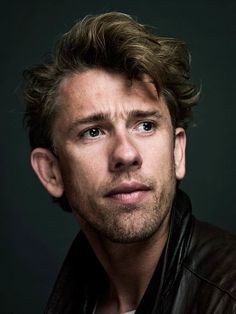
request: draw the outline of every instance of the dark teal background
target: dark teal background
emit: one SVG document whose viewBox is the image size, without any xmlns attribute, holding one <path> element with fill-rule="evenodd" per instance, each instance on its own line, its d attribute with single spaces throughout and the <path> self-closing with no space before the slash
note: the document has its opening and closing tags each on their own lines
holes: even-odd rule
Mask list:
<svg viewBox="0 0 236 314">
<path fill-rule="evenodd" d="M 42 314 L 47 298 L 63 259 L 78 228 L 72 217 L 54 205 L 35 177 L 30 169 L 28 139 L 22 128 L 21 119 L 24 108 L 19 96 L 19 86 L 23 69 L 30 65 L 41 62 L 44 56 L 50 52 L 53 43 L 58 36 L 70 28 L 73 22 L 87 14 L 92 14 L 112 10 L 119 10 L 138 17 L 140 22 L 155 26 L 159 33 L 166 36 L 173 36 L 187 41 L 192 52 L 193 77 L 196 83 L 202 85 L 202 95 L 199 107 L 195 109 L 197 126 L 188 131 L 187 174 L 182 186 L 192 198 L 194 214 L 200 218 L 220 226 L 232 232 L 236 233 L 235 188 L 236 166 L 235 168 L 236 138 L 235 64 L 236 50 L 236 2 L 232 0 L 224 1 L 174 1 L 167 0 L 157 1 L 135 1 L 131 0 L 121 1 L 75 1 L 71 0 L 63 1 L 20 1 L 1 1 L 0 21 L 1 25 L 0 41 L 1 45 L 0 53 L 1 67 L 0 83 L 1 91 L 1 163 L 1 215 L 0 226 L 1 238 L 0 247 L 1 251 L 0 284 L 0 314 Z"/>
</svg>

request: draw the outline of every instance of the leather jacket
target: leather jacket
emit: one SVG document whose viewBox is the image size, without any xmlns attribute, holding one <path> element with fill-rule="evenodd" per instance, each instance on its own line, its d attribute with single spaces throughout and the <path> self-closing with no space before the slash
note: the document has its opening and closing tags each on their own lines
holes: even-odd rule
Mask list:
<svg viewBox="0 0 236 314">
<path fill-rule="evenodd" d="M 206 223 L 201 222 L 194 218 L 191 212 L 191 202 L 184 192 L 178 189 L 172 208 L 169 236 L 156 269 L 141 301 L 135 313 L 140 314 L 209 314 L 236 313 L 236 237 L 218 228 Z M 105 273 L 83 233 L 81 231 L 74 241 L 60 272 L 46 309 L 45 314 L 92 314 L 98 293 L 107 284 L 107 278 Z"/>
</svg>

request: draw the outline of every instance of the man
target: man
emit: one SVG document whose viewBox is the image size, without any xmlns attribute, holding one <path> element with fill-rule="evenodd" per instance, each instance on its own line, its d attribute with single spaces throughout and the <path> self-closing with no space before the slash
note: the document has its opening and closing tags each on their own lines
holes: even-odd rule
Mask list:
<svg viewBox="0 0 236 314">
<path fill-rule="evenodd" d="M 179 181 L 185 176 L 185 152 L 186 138 L 185 131 L 192 117 L 192 106 L 197 103 L 199 94 L 190 81 L 189 54 L 186 46 L 183 42 L 154 35 L 127 15 L 113 12 L 101 15 L 86 17 L 59 40 L 51 62 L 31 68 L 25 72 L 26 83 L 25 96 L 27 107 L 25 117 L 28 128 L 32 150 L 31 157 L 32 167 L 47 190 L 65 210 L 72 211 L 82 230 L 75 240 L 64 263 L 47 306 L 46 313 L 120 313 L 236 313 L 236 241 L 234 237 L 208 224 L 199 222 L 192 216 L 190 201 L 185 193 L 178 189 Z"/>
</svg>

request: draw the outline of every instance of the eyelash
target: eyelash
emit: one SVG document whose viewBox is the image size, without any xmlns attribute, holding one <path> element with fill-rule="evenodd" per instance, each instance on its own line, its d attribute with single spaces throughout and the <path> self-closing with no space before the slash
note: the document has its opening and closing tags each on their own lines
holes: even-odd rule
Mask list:
<svg viewBox="0 0 236 314">
<path fill-rule="evenodd" d="M 144 124 L 151 124 L 151 128 L 152 126 L 151 130 L 147 130 L 143 133 L 150 133 L 155 130 L 157 126 L 156 122 L 150 121 L 142 121 L 138 123 L 137 126 L 137 127 L 143 124 L 144 127 Z"/>
<path fill-rule="evenodd" d="M 88 133 L 90 131 L 95 130 L 99 130 L 100 133 L 102 133 L 101 128 L 99 127 L 90 127 L 92 128 L 88 128 L 88 129 L 81 132 L 79 136 L 81 137 L 79 138 L 85 138 L 86 137 L 86 133 Z M 89 137 L 92 138 L 93 138 L 93 136 Z"/>
<path fill-rule="evenodd" d="M 87 138 L 89 139 L 94 138 L 94 139 L 98 137 L 100 135 L 102 135 L 106 132 L 104 132 L 102 127 L 98 126 L 94 126 L 82 131 L 79 135 L 80 138 L 86 138 L 86 133 L 93 130 L 98 130 L 100 132 L 98 136 L 91 136 Z M 138 124 L 137 122 L 134 129 L 136 129 L 141 125 L 146 123 L 147 124 L 151 124 L 151 130 L 145 131 L 143 131 L 144 133 L 149 134 L 153 132 L 157 127 L 157 123 L 156 121 L 152 121 L 147 120 L 143 121 L 139 121 Z"/>
</svg>

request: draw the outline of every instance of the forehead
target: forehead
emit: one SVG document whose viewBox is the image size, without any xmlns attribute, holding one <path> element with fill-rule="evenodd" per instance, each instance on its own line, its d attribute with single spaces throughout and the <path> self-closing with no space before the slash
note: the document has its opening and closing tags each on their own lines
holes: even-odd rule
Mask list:
<svg viewBox="0 0 236 314">
<path fill-rule="evenodd" d="M 133 110 L 149 110 L 157 109 L 168 116 L 169 112 L 163 98 L 159 97 L 150 77 L 144 76 L 139 80 L 129 80 L 124 74 L 112 72 L 100 69 L 92 69 L 79 73 L 74 73 L 64 78 L 60 84 L 58 91 L 58 101 L 59 107 L 57 119 L 63 118 L 67 120 L 75 116 L 84 116 L 96 112 L 102 112 L 109 113 L 113 116 Z"/>
</svg>

